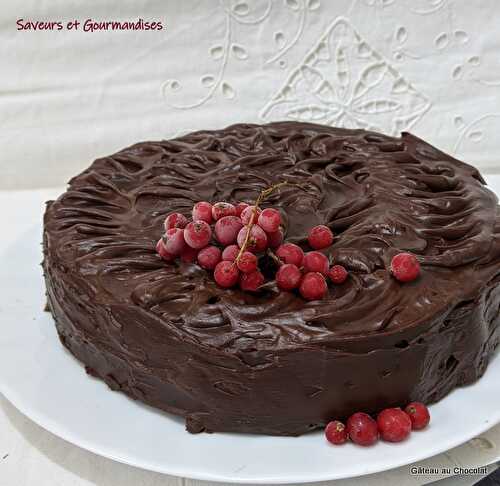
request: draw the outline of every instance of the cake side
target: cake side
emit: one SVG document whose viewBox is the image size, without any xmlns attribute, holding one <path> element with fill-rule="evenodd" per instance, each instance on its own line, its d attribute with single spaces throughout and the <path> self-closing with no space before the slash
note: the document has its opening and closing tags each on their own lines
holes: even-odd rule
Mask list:
<svg viewBox="0 0 500 486">
<path fill-rule="evenodd" d="M 233 431 L 296 435 L 324 425 L 331 417 L 343 417 L 358 409 L 373 411 L 414 400 L 430 403 L 439 399 L 455 387 L 475 381 L 483 373 L 500 338 L 498 312 L 500 301 L 500 219 L 495 196 L 484 187 L 477 171 L 408 134 L 396 139 L 358 130 L 344 130 L 307 124 L 277 123 L 264 126 L 240 125 L 216 132 L 199 132 L 173 141 L 140 144 L 97 162 L 71 182 L 69 191 L 48 207 L 45 217 L 44 264 L 49 303 L 63 344 L 97 376 L 136 399 L 186 418 L 189 430 Z M 328 224 L 338 234 L 331 256 L 351 270 L 350 282 L 332 290 L 324 301 L 307 303 L 292 293 L 278 291 L 272 285 L 253 297 L 237 290 L 219 290 L 205 271 L 193 264 L 164 265 L 153 251 L 161 221 L 169 211 L 186 212 L 195 200 L 254 200 L 261 188 L 281 180 L 300 182 L 306 193 L 287 189 L 271 201 L 285 214 L 287 239 L 303 245 L 307 229 L 317 224 Z M 422 279 L 402 287 L 387 273 L 388 262 L 398 249 L 417 253 L 423 265 Z"/>
<path fill-rule="evenodd" d="M 335 350 L 327 346 L 301 346 L 295 350 L 278 351 L 272 355 L 273 364 L 253 366 L 235 354 L 225 354 L 183 339 L 169 332 L 158 319 L 137 308 L 98 308 L 64 291 L 64 276 L 60 289 L 49 277 L 49 300 L 61 341 L 75 357 L 84 363 L 89 374 L 103 379 L 109 386 L 147 404 L 186 418 L 187 427 L 191 432 L 210 431 L 246 432 L 279 435 L 297 435 L 325 426 L 332 417 L 345 418 L 358 409 L 374 413 L 384 408 L 414 401 L 434 403 L 456 387 L 472 383 L 483 374 L 500 338 L 500 318 L 492 310 L 500 306 L 500 281 L 492 282 L 475 303 L 460 306 L 416 336 L 404 331 L 393 337 L 398 340 L 395 344 L 365 353 L 353 354 Z M 101 328 L 108 329 L 108 337 L 103 339 Z M 120 343 L 118 347 L 109 346 L 114 340 Z M 75 315 L 81 315 L 81 320 L 75 319 Z"/>
</svg>

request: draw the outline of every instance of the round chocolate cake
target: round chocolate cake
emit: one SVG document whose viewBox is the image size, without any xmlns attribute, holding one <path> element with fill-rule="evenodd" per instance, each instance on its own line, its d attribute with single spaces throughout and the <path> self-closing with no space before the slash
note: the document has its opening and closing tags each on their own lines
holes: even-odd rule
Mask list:
<svg viewBox="0 0 500 486">
<path fill-rule="evenodd" d="M 411 401 L 436 402 L 456 387 L 474 382 L 482 375 L 500 340 L 500 211 L 495 195 L 490 192 L 476 169 L 449 156 L 407 132 L 396 138 L 361 130 L 351 130 L 304 123 L 280 122 L 263 125 L 238 124 L 219 131 L 199 131 L 173 140 L 140 143 L 111 156 L 96 160 L 88 169 L 70 181 L 68 191 L 47 205 L 44 234 L 44 270 L 49 304 L 62 344 L 85 365 L 88 373 L 105 381 L 109 386 L 147 404 L 185 417 L 188 431 L 231 431 L 297 436 L 359 410 L 374 413 L 385 407 L 403 405 Z M 285 181 L 290 183 L 271 194 L 264 205 L 280 208 L 286 240 L 307 248 L 307 232 L 318 223 L 328 226 L 335 234 L 333 245 L 323 252 L 347 269 L 350 277 L 341 285 L 330 285 L 324 299 L 307 302 L 296 292 L 281 291 L 271 279 L 255 293 L 219 288 L 212 274 L 194 263 L 165 263 L 155 251 L 166 214 L 176 211 L 188 216 L 197 201 L 254 201 L 262 190 Z M 420 278 L 408 283 L 398 282 L 390 273 L 391 258 L 402 250 L 417 255 L 421 268 Z"/>
</svg>

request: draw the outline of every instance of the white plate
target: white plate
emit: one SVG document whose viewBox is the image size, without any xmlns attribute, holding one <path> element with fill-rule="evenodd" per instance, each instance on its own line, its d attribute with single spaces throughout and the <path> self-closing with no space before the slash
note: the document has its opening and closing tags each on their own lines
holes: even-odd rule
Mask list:
<svg viewBox="0 0 500 486">
<path fill-rule="evenodd" d="M 500 422 L 500 356 L 494 359 L 483 378 L 471 386 L 457 390 L 431 408 L 432 422 L 428 430 L 412 434 L 409 440 L 401 444 L 380 443 L 371 448 L 363 448 L 350 444 L 340 447 L 328 446 L 320 432 L 296 438 L 289 438 L 228 434 L 209 434 L 191 435 L 184 430 L 184 424 L 181 419 L 154 410 L 108 389 L 105 384 L 86 375 L 83 368 L 59 343 L 51 316 L 44 311 L 44 288 L 39 265 L 41 225 L 29 223 L 16 225 L 24 230 L 8 236 L 10 245 L 0 244 L 0 307 L 1 315 L 0 352 L 0 392 L 22 412 L 44 428 L 68 441 L 102 456 L 146 469 L 178 476 L 215 481 L 255 483 L 298 483 L 352 477 L 382 471 L 418 461 L 447 450 L 468 440 Z M 31 208 L 11 209 L 11 217 L 38 219 L 40 208 L 38 204 Z M 489 180 L 500 190 L 500 178 Z"/>
</svg>

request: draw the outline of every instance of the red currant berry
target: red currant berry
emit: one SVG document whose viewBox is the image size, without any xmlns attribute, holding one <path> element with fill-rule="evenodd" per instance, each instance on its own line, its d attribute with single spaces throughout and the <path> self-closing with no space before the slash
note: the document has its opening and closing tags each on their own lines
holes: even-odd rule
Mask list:
<svg viewBox="0 0 500 486">
<path fill-rule="evenodd" d="M 323 254 L 317 251 L 313 251 L 305 254 L 303 261 L 303 264 L 305 272 L 318 272 L 324 275 L 328 275 L 329 269 L 329 262 L 327 257 Z"/>
<path fill-rule="evenodd" d="M 243 210 L 240 216 L 242 221 L 244 225 L 249 225 L 253 215 L 255 208 L 255 206 L 249 206 Z M 254 224 L 256 224 L 258 220 L 259 215 L 260 217 L 261 210 L 257 208 L 253 221 Z"/>
<path fill-rule="evenodd" d="M 331 230 L 327 226 L 323 225 L 319 225 L 314 227 L 309 231 L 308 238 L 309 245 L 314 249 L 317 250 L 325 248 L 329 246 L 333 243 L 333 234 Z"/>
<path fill-rule="evenodd" d="M 253 225 L 250 230 L 250 236 L 248 240 L 248 245 L 246 249 L 251 252 L 259 252 L 264 251 L 267 247 L 268 240 L 265 231 L 257 225 Z M 243 247 L 246 237 L 248 230 L 248 226 L 244 226 L 239 232 L 237 237 L 237 241 L 239 248 Z"/>
<path fill-rule="evenodd" d="M 238 282 L 239 276 L 239 272 L 235 263 L 223 260 L 218 263 L 215 268 L 214 273 L 214 279 L 218 285 L 224 288 L 229 288 L 234 286 Z"/>
<path fill-rule="evenodd" d="M 261 286 L 266 281 L 263 275 L 260 271 L 256 270 L 256 271 L 249 273 L 245 273 L 241 274 L 240 281 L 240 288 L 245 291 L 251 291 L 253 292 L 258 291 Z"/>
<path fill-rule="evenodd" d="M 236 258 L 240 250 L 240 249 L 237 245 L 233 244 L 228 246 L 223 250 L 222 255 L 222 260 L 234 262 Z"/>
<path fill-rule="evenodd" d="M 185 263 L 191 263 L 196 262 L 199 251 L 200 250 L 194 249 L 186 245 L 185 249 L 183 251 L 180 255 L 180 259 Z"/>
<path fill-rule="evenodd" d="M 184 230 L 180 228 L 172 228 L 167 230 L 163 238 L 165 246 L 167 252 L 176 256 L 181 254 L 184 249 L 186 245 L 184 238 Z"/>
<path fill-rule="evenodd" d="M 346 426 L 348 434 L 353 443 L 363 446 L 370 446 L 377 442 L 379 435 L 376 421 L 366 413 L 359 412 L 352 415 L 347 421 Z"/>
<path fill-rule="evenodd" d="M 276 274 L 276 282 L 278 287 L 283 290 L 291 290 L 299 287 L 302 278 L 302 274 L 300 270 L 296 265 L 292 264 L 282 264 Z"/>
<path fill-rule="evenodd" d="M 164 224 L 165 230 L 166 231 L 173 228 L 179 228 L 183 229 L 188 224 L 188 220 L 183 214 L 179 213 L 170 213 L 165 220 Z"/>
<path fill-rule="evenodd" d="M 189 223 L 184 230 L 184 237 L 185 241 L 191 248 L 198 249 L 205 248 L 203 247 L 207 246 L 211 238 L 212 233 L 211 228 L 207 222 L 199 220 L 201 221 L 194 221 Z"/>
<path fill-rule="evenodd" d="M 246 250 L 240 257 L 237 263 L 238 268 L 241 272 L 245 273 L 249 273 L 253 272 L 257 270 L 257 257 L 252 253 Z"/>
<path fill-rule="evenodd" d="M 348 275 L 348 273 L 346 269 L 341 265 L 334 265 L 330 268 L 329 272 L 329 276 L 331 280 L 334 284 L 342 284 L 347 279 Z"/>
<path fill-rule="evenodd" d="M 377 420 L 377 424 L 380 435 L 383 440 L 391 442 L 400 442 L 407 438 L 410 435 L 412 424 L 410 417 L 403 411 L 399 408 L 389 408 L 381 411 L 378 415 Z"/>
<path fill-rule="evenodd" d="M 212 205 L 208 202 L 203 201 L 195 204 L 192 211 L 192 215 L 193 221 L 204 221 L 209 224 L 213 223 L 212 222 Z"/>
<path fill-rule="evenodd" d="M 407 413 L 410 418 L 412 425 L 412 430 L 420 430 L 424 428 L 429 424 L 430 420 L 430 414 L 428 408 L 423 403 L 417 402 L 413 402 L 408 404 L 404 411 Z"/>
<path fill-rule="evenodd" d="M 323 298 L 327 291 L 327 286 L 326 281 L 322 274 L 317 272 L 309 272 L 304 275 L 301 282 L 299 287 L 299 291 L 303 298 L 307 300 L 318 300 Z"/>
<path fill-rule="evenodd" d="M 239 232 L 243 226 L 241 220 L 236 216 L 224 216 L 217 221 L 214 228 L 215 237 L 219 242 L 222 245 L 226 246 L 235 243 Z"/>
<path fill-rule="evenodd" d="M 265 208 L 261 213 L 258 218 L 258 223 L 261 228 L 267 233 L 272 233 L 278 231 L 281 223 L 281 216 L 279 211 L 275 209 L 271 208 Z"/>
<path fill-rule="evenodd" d="M 212 217 L 216 222 L 223 217 L 228 216 L 236 216 L 236 210 L 235 206 L 229 203 L 225 202 L 216 202 L 212 207 Z"/>
<path fill-rule="evenodd" d="M 342 422 L 336 420 L 328 423 L 325 429 L 325 435 L 327 440 L 331 443 L 335 445 L 340 445 L 345 443 L 348 439 L 348 435 L 346 427 Z"/>
<path fill-rule="evenodd" d="M 284 263 L 296 265 L 297 267 L 301 267 L 303 262 L 304 254 L 302 249 L 298 246 L 292 243 L 284 243 L 277 249 L 276 254 L 279 258 Z"/>
<path fill-rule="evenodd" d="M 175 255 L 169 254 L 165 247 L 165 245 L 163 239 L 160 239 L 157 243 L 156 247 L 156 251 L 162 259 L 168 262 L 173 262 L 175 259 Z"/>
<path fill-rule="evenodd" d="M 247 208 L 249 206 L 248 204 L 243 202 L 239 202 L 235 207 L 236 211 L 236 216 L 240 217 L 243 210 Z"/>
<path fill-rule="evenodd" d="M 207 246 L 198 252 L 197 260 L 200 266 L 205 269 L 209 270 L 213 270 L 216 266 L 221 260 L 221 251 L 218 247 L 212 246 Z"/>
<path fill-rule="evenodd" d="M 270 248 L 277 248 L 283 243 L 284 237 L 283 231 L 280 227 L 276 232 L 268 233 L 267 232 L 268 240 L 268 244 Z"/>
<path fill-rule="evenodd" d="M 391 265 L 391 270 L 393 275 L 398 281 L 405 282 L 413 281 L 419 276 L 420 272 L 420 265 L 417 259 L 414 254 L 408 253 L 399 253 L 392 258 Z"/>
</svg>

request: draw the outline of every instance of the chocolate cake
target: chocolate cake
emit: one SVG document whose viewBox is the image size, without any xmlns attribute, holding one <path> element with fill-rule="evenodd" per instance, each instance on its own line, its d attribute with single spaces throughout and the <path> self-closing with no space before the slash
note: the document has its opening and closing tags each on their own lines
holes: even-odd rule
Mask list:
<svg viewBox="0 0 500 486">
<path fill-rule="evenodd" d="M 169 141 L 140 143 L 97 161 L 70 182 L 68 190 L 56 200 L 48 203 L 44 221 L 44 270 L 49 304 L 62 344 L 85 366 L 88 373 L 105 381 L 111 388 L 159 409 L 185 417 L 188 431 L 225 431 L 297 436 L 358 410 L 374 413 L 385 407 L 400 406 L 414 400 L 432 404 L 457 387 L 474 382 L 483 374 L 500 340 L 500 211 L 495 195 L 487 189 L 478 171 L 406 132 L 398 139 L 376 133 L 295 122 L 279 122 L 266 125 L 239 124 L 218 131 L 200 131 Z M 334 244 L 326 251 L 333 261 L 345 266 L 351 275 L 343 285 L 330 286 L 326 298 L 308 303 L 295 292 L 280 291 L 272 280 L 256 293 L 218 287 L 211 274 L 194 263 L 177 262 L 167 265 L 154 250 L 166 215 L 174 210 L 188 216 L 196 201 L 254 201 L 262 189 L 284 181 L 292 183 L 271 195 L 265 203 L 281 210 L 287 240 L 305 247 L 307 231 L 315 225 L 326 224 L 335 234 Z M 419 259 L 422 274 L 416 281 L 400 283 L 390 273 L 391 258 L 400 251 L 413 252 Z"/>
</svg>

